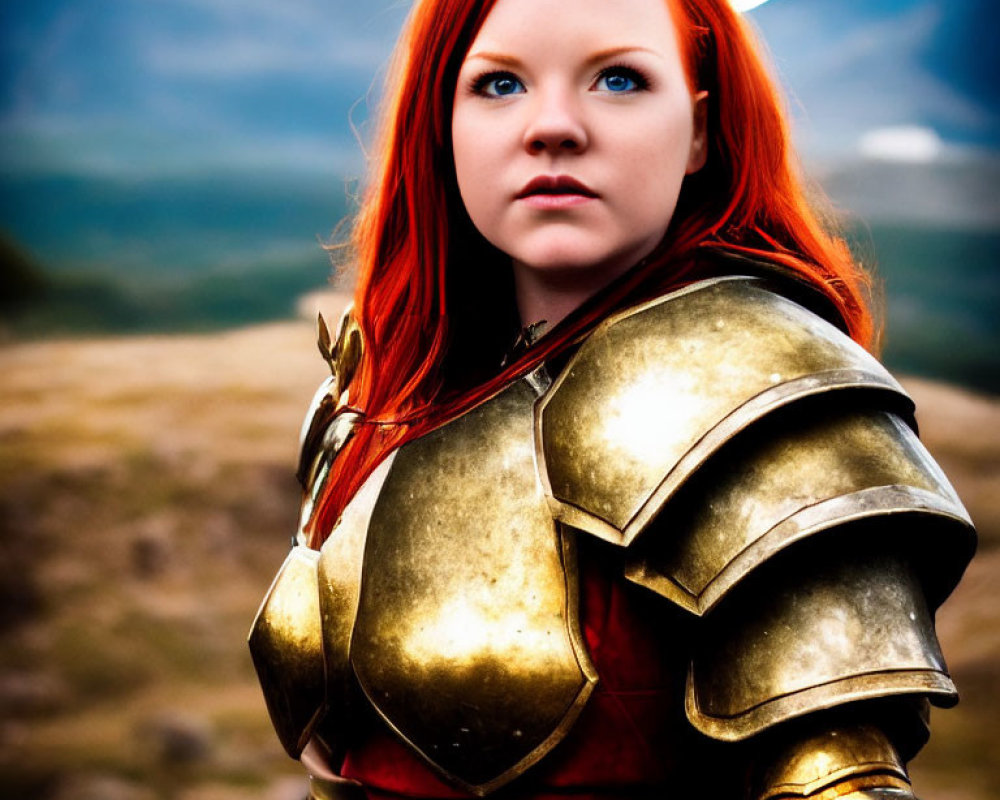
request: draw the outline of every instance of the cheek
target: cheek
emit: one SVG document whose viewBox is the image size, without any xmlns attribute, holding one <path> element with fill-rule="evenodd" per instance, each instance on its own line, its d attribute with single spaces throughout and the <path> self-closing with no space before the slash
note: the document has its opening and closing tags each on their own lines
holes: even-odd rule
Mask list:
<svg viewBox="0 0 1000 800">
<path fill-rule="evenodd" d="M 646 148 L 651 157 L 656 159 L 661 170 L 667 171 L 672 179 L 677 177 L 676 173 L 684 174 L 689 158 L 693 134 L 693 122 L 689 108 L 685 107 L 681 109 L 677 109 L 656 119 L 651 120 L 643 137 L 646 143 Z"/>
<path fill-rule="evenodd" d="M 618 198 L 624 203 L 618 208 L 619 219 L 624 220 L 629 237 L 647 242 L 660 240 L 667 230 L 674 212 L 687 167 L 692 128 L 691 122 L 676 114 L 661 114 L 650 115 L 642 120 L 633 120 L 633 125 L 623 126 L 616 140 L 620 178 Z"/>
<path fill-rule="evenodd" d="M 496 147 L 491 135 L 493 126 L 481 124 L 480 120 L 461 114 L 456 114 L 453 119 L 452 130 L 452 143 L 456 174 L 460 193 L 467 211 L 476 227 L 482 229 L 485 219 L 500 193 L 498 185 L 499 165 Z"/>
<path fill-rule="evenodd" d="M 637 201 L 640 195 L 645 202 L 654 202 L 661 210 L 665 205 L 672 210 L 687 170 L 693 130 L 691 119 L 682 113 L 653 115 L 630 128 L 620 136 L 622 173 L 634 181 Z"/>
</svg>

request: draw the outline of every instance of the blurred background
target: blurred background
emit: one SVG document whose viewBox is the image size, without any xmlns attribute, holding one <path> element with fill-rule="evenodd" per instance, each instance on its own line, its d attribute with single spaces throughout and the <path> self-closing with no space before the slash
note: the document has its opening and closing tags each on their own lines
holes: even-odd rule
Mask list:
<svg viewBox="0 0 1000 800">
<path fill-rule="evenodd" d="M 315 356 L 312 316 L 318 306 L 334 318 L 350 286 L 350 275 L 334 277 L 322 244 L 351 210 L 365 168 L 363 151 L 385 61 L 410 3 L 399 0 L 7 0 L 0 9 L 0 749 L 0 795 L 16 798 L 286 800 L 301 796 L 302 780 L 273 737 L 242 639 L 287 546 L 299 503 L 293 477 L 298 424 L 325 365 Z M 786 88 L 805 169 L 829 193 L 856 254 L 876 271 L 886 297 L 885 359 L 917 398 L 923 436 L 966 500 L 983 536 L 980 556 L 938 619 L 946 654 L 964 699 L 957 711 L 934 715 L 935 738 L 913 767 L 928 800 L 1000 798 L 1000 618 L 1000 400 L 1000 79 L 996 5 L 986 0 L 773 0 L 750 11 Z"/>
</svg>

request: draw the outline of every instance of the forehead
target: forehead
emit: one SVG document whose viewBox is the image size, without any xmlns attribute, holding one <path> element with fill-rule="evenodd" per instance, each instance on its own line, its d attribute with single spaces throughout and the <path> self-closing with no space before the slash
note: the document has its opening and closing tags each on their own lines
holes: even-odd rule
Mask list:
<svg viewBox="0 0 1000 800">
<path fill-rule="evenodd" d="M 470 48 L 469 59 L 485 52 L 517 55 L 521 52 L 533 53 L 537 57 L 563 58 L 574 54 L 583 57 L 592 52 L 615 49 L 640 48 L 675 59 L 678 47 L 675 25 L 668 0 L 497 0 Z"/>
</svg>

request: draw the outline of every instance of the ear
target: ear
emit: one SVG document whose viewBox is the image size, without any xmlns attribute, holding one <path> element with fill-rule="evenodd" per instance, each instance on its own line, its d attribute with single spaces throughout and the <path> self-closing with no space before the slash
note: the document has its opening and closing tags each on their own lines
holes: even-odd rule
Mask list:
<svg viewBox="0 0 1000 800">
<path fill-rule="evenodd" d="M 693 174 L 700 170 L 706 163 L 708 150 L 708 91 L 701 90 L 692 97 L 693 131 L 690 151 L 686 170 L 686 174 Z"/>
</svg>

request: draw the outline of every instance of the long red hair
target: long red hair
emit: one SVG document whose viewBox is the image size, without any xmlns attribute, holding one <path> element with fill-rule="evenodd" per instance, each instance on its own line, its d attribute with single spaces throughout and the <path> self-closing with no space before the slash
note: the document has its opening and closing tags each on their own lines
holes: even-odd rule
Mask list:
<svg viewBox="0 0 1000 800">
<path fill-rule="evenodd" d="M 873 339 L 873 320 L 866 301 L 867 283 L 844 242 L 826 232 L 808 203 L 794 156 L 782 101 L 760 57 L 755 35 L 725 0 L 669 0 L 691 88 L 708 91 L 710 149 L 705 167 L 686 178 L 667 236 L 654 253 L 613 286 L 575 312 L 518 359 L 501 370 L 499 360 L 517 332 L 509 260 L 476 232 L 461 202 L 455 176 L 450 137 L 452 102 L 461 62 L 496 0 L 422 0 L 413 8 L 390 67 L 371 178 L 352 235 L 358 271 L 354 311 L 363 335 L 365 350 L 350 389 L 350 406 L 362 412 L 365 420 L 335 460 L 309 525 L 309 545 L 319 548 L 344 507 L 373 469 L 391 450 L 463 412 L 582 336 L 616 307 L 698 278 L 699 265 L 714 261 L 699 255 L 710 249 L 734 252 L 774 263 L 814 286 L 834 304 L 851 336 L 868 347 Z"/>
</svg>

